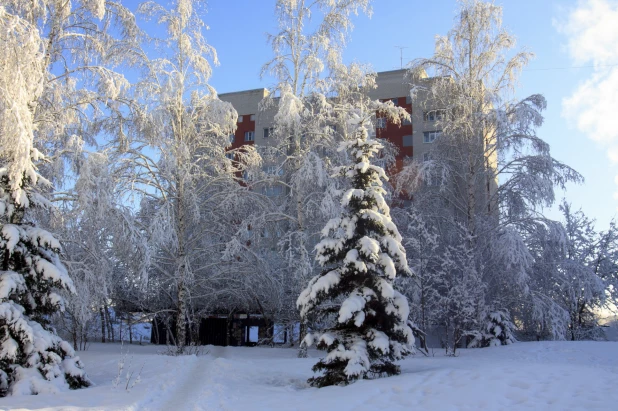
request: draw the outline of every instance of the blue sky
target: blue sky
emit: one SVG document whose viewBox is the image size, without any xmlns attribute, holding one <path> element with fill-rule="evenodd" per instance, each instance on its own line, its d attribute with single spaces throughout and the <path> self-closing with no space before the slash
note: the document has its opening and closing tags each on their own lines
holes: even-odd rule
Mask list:
<svg viewBox="0 0 618 411">
<path fill-rule="evenodd" d="M 618 205 L 618 188 L 618 126 L 611 122 L 611 115 L 618 117 L 618 67 L 604 67 L 618 63 L 618 0 L 513 0 L 496 2 L 503 6 L 504 26 L 518 38 L 518 47 L 525 47 L 537 55 L 521 77 L 517 97 L 523 97 L 536 93 L 544 94 L 548 101 L 544 124 L 538 132 L 551 146 L 554 157 L 578 170 L 586 180 L 583 185 L 569 185 L 567 193 L 557 192 L 558 202 L 564 195 L 577 208 L 581 207 L 587 215 L 597 220 L 598 228 L 604 229 L 616 212 Z M 446 34 L 452 25 L 457 7 L 456 0 L 376 0 L 372 19 L 362 16 L 354 19 L 355 27 L 344 55 L 345 60 L 371 64 L 376 71 L 392 70 L 400 67 L 400 51 L 396 46 L 408 47 L 403 49 L 404 63 L 416 57 L 428 57 L 432 54 L 435 34 Z M 211 83 L 220 93 L 271 86 L 272 79 L 260 79 L 260 68 L 272 55 L 264 33 L 276 31 L 276 20 L 273 15 L 275 0 L 209 0 L 204 20 L 211 29 L 206 33 L 207 41 L 217 49 L 221 65 L 215 68 Z M 551 217 L 559 218 L 555 209 L 546 211 Z M 593 65 L 597 68 L 568 68 Z"/>
</svg>

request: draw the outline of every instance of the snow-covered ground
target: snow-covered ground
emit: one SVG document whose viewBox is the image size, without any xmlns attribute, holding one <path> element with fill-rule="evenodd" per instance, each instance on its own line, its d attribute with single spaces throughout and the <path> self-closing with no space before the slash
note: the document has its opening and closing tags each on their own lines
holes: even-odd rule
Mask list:
<svg viewBox="0 0 618 411">
<path fill-rule="evenodd" d="M 121 350 L 128 351 L 121 380 L 115 384 L 121 352 L 120 344 L 93 344 L 88 351 L 80 353 L 95 387 L 60 394 L 1 398 L 0 409 L 61 410 L 317 410 L 455 410 L 504 409 L 567 410 L 618 409 L 618 342 L 529 342 L 494 348 L 461 350 L 458 358 L 444 357 L 442 351 L 436 352 L 434 357 L 417 356 L 403 361 L 401 376 L 369 381 L 360 381 L 347 387 L 309 388 L 305 380 L 312 375 L 311 368 L 320 352 L 310 350 L 310 359 L 297 359 L 295 349 L 230 347 L 207 347 L 208 355 L 173 357 L 157 354 L 164 348 L 156 346 L 125 345 Z M 126 391 L 126 371 L 133 371 L 132 382 L 141 370 L 141 380 L 130 391 Z"/>
</svg>

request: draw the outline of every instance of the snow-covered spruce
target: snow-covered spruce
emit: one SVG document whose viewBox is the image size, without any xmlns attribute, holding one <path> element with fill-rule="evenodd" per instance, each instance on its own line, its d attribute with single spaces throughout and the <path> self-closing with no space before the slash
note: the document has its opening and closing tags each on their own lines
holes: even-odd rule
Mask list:
<svg viewBox="0 0 618 411">
<path fill-rule="evenodd" d="M 43 43 L 36 29 L 25 20 L 10 14 L 0 7 L 0 100 L 0 339 L 0 396 L 54 392 L 62 388 L 79 388 L 90 384 L 71 346 L 54 334 L 47 319 L 64 305 L 62 299 L 56 291 L 60 289 L 74 291 L 73 284 L 59 259 L 60 244 L 51 234 L 28 221 L 28 210 L 48 203 L 36 187 L 50 184 L 38 173 L 35 163 L 43 157 L 34 144 L 34 134 L 37 128 L 33 113 L 46 81 L 44 65 Z M 19 58 L 15 58 L 15 50 L 20 50 Z"/>
<path fill-rule="evenodd" d="M 469 335 L 473 336 L 473 340 L 468 344 L 468 348 L 489 347 L 513 344 L 516 340 L 512 333 L 515 327 L 510 318 L 508 312 L 499 310 L 488 314 L 485 323 L 483 330 L 469 333 Z"/>
<path fill-rule="evenodd" d="M 341 201 L 344 211 L 341 217 L 330 220 L 322 231 L 323 239 L 316 246 L 317 260 L 325 269 L 312 279 L 297 301 L 303 320 L 318 324 L 325 322 L 335 323 L 329 328 L 307 334 L 302 344 L 309 346 L 316 344 L 317 348 L 327 350 L 328 354 L 313 367 L 314 372 L 324 372 L 308 381 L 314 386 L 345 385 L 358 379 L 399 374 L 399 367 L 392 363 L 413 352 L 414 336 L 406 323 L 409 313 L 408 300 L 393 288 L 392 283 L 398 273 L 410 274 L 400 234 L 390 217 L 390 211 L 383 197 L 382 180 L 387 178 L 383 169 L 371 164 L 370 160 L 382 146 L 378 141 L 367 138 L 367 130 L 362 121 L 357 124 L 355 140 L 341 142 L 339 150 L 347 150 L 355 164 L 336 168 L 335 175 L 346 177 L 351 183 L 351 188 L 344 193 Z"/>
<path fill-rule="evenodd" d="M 55 312 L 63 309 L 63 299 L 57 292 L 60 288 L 74 293 L 73 284 L 59 258 L 60 244 L 49 232 L 23 220 L 24 207 L 11 196 L 10 183 L 6 170 L 2 168 L 0 172 L 0 248 L 2 259 L 0 274 L 0 396 L 33 394 L 56 392 L 64 388 L 79 388 L 91 385 L 71 345 L 58 337 L 49 325 L 48 318 Z M 37 204 L 36 193 L 31 191 L 30 178 L 23 178 L 21 190 L 28 198 L 27 204 L 31 207 Z"/>
</svg>

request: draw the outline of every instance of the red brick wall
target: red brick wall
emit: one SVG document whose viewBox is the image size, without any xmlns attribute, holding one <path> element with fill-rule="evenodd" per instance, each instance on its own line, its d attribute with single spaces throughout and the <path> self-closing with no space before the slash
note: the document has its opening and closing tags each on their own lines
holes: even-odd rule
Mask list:
<svg viewBox="0 0 618 411">
<path fill-rule="evenodd" d="M 400 125 L 396 125 L 391 122 L 387 123 L 386 128 L 382 129 L 376 129 L 376 136 L 379 138 L 385 138 L 396 146 L 399 150 L 399 151 L 396 157 L 396 165 L 387 171 L 392 175 L 400 171 L 403 166 L 404 157 L 413 157 L 413 146 L 403 147 L 403 136 L 412 135 L 413 131 L 411 121 L 410 124 L 404 125 L 403 123 Z M 406 97 L 395 97 L 388 99 L 384 99 L 384 101 L 397 99 L 397 106 L 404 108 L 411 116 L 412 112 L 412 104 L 406 102 Z"/>
<path fill-rule="evenodd" d="M 235 149 L 240 147 L 246 144 L 253 145 L 255 142 L 255 121 L 250 120 L 252 114 L 242 115 L 243 121 L 237 123 L 237 129 L 235 133 L 235 138 L 233 143 L 230 149 Z M 254 132 L 254 140 L 249 142 L 245 142 L 245 132 L 252 131 Z"/>
</svg>

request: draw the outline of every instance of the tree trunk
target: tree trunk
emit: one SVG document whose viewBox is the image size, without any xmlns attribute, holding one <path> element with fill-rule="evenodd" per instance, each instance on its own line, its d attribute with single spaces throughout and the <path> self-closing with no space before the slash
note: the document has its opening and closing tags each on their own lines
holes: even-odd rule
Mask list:
<svg viewBox="0 0 618 411">
<path fill-rule="evenodd" d="M 186 333 L 187 311 L 186 301 L 187 299 L 187 264 L 185 244 L 186 223 L 185 219 L 184 194 L 184 183 L 182 177 L 176 174 L 176 195 L 177 199 L 175 204 L 176 232 L 178 244 L 176 265 L 177 269 L 177 297 L 178 303 L 176 317 L 176 340 L 177 354 L 183 354 L 186 343 Z M 182 122 L 178 128 L 181 131 L 180 136 L 182 136 Z M 176 164 L 180 168 L 183 164 Z M 182 115 L 178 117 L 182 120 Z"/>
<path fill-rule="evenodd" d="M 128 322 L 129 332 L 129 339 L 131 345 L 133 340 L 132 329 L 132 322 L 130 318 Z"/>
<path fill-rule="evenodd" d="M 307 333 L 307 326 L 305 322 L 301 322 L 300 324 L 299 341 L 299 345 L 298 358 L 307 358 L 307 345 L 302 343 Z"/>
<path fill-rule="evenodd" d="M 114 328 L 112 322 L 111 316 L 108 305 L 105 305 L 105 313 L 107 318 L 108 324 L 108 330 L 110 338 L 111 338 L 111 342 L 115 342 L 115 335 Z"/>
<path fill-rule="evenodd" d="M 76 317 L 73 317 L 72 322 L 72 328 L 71 330 L 73 342 L 73 347 L 76 352 L 78 349 L 78 339 L 77 322 L 75 318 Z"/>
<path fill-rule="evenodd" d="M 106 324 L 104 312 L 102 307 L 100 307 L 100 311 L 101 331 L 101 342 L 104 343 L 106 342 Z"/>
</svg>

